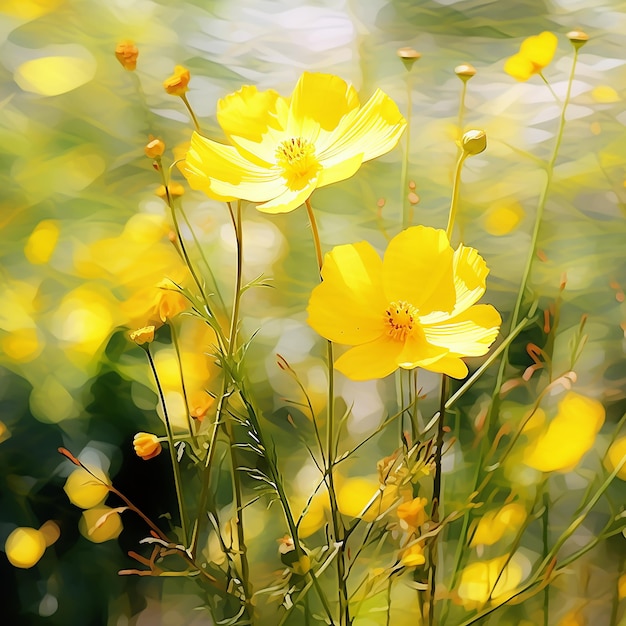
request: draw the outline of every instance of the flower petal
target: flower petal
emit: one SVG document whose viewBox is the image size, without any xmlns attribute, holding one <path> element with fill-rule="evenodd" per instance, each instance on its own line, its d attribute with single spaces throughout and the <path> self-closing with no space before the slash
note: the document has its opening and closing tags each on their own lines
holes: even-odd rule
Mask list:
<svg viewBox="0 0 626 626">
<path fill-rule="evenodd" d="M 526 82 L 531 76 L 537 72 L 537 67 L 527 58 L 519 53 L 509 57 L 505 63 L 504 68 L 505 72 L 520 82 Z"/>
<path fill-rule="evenodd" d="M 363 158 L 363 154 L 357 154 L 349 158 L 329 167 L 324 167 L 319 173 L 318 178 L 317 187 L 321 187 L 335 183 L 349 178 L 357 172 L 362 163 Z"/>
<path fill-rule="evenodd" d="M 331 252 L 326 254 L 322 270 L 322 283 L 313 289 L 307 310 L 309 314 L 308 322 L 321 336 L 338 343 L 352 345 L 366 343 L 378 338 L 384 333 L 383 316 L 386 304 L 383 295 L 381 278 L 382 264 L 380 257 L 373 247 L 366 241 L 354 244 L 337 246 Z"/>
<path fill-rule="evenodd" d="M 268 201 L 262 204 L 258 204 L 256 208 L 261 211 L 266 213 L 273 214 L 286 213 L 294 210 L 304 204 L 307 199 L 311 196 L 316 187 L 317 178 L 313 178 L 302 188 L 294 189 L 290 188 L 283 183 L 283 188 L 280 194 L 274 197 Z"/>
<path fill-rule="evenodd" d="M 438 346 L 428 343 L 421 329 L 415 329 L 412 335 L 408 336 L 405 340 L 403 349 L 398 359 L 398 365 L 405 369 L 412 369 L 419 366 L 428 369 L 430 364 L 439 360 L 450 352 L 447 348 Z"/>
<path fill-rule="evenodd" d="M 390 374 L 398 368 L 398 360 L 403 348 L 403 342 L 393 340 L 386 335 L 382 336 L 368 343 L 356 346 L 350 349 L 335 361 L 335 368 L 350 379 L 359 381 L 383 378 Z"/>
<path fill-rule="evenodd" d="M 422 326 L 427 341 L 434 345 L 448 348 L 454 356 L 480 356 L 486 353 L 498 334 L 501 321 L 501 317 L 494 307 L 490 305 L 476 305 L 449 320 L 429 325 Z"/>
<path fill-rule="evenodd" d="M 358 108 L 359 100 L 355 89 L 339 77 L 329 74 L 304 72 L 293 91 L 289 115 L 288 134 L 295 137 L 301 137 L 315 144 L 321 130 L 325 134 L 330 133 L 335 130 L 341 119 L 351 111 Z"/>
<path fill-rule="evenodd" d="M 277 169 L 259 166 L 244 157 L 236 148 L 217 143 L 193 132 L 191 143 L 181 170 L 193 188 L 202 190 L 210 196 L 218 199 L 237 198 L 255 202 L 262 202 L 275 198 L 285 190 L 285 182 Z"/>
<path fill-rule="evenodd" d="M 457 356 L 453 356 L 448 354 L 440 359 L 423 366 L 422 367 L 432 372 L 445 374 L 453 378 L 462 379 L 466 377 L 469 371 L 466 364 Z"/>
<path fill-rule="evenodd" d="M 528 37 L 521 45 L 519 53 L 540 69 L 546 67 L 552 60 L 556 51 L 558 43 L 557 37 L 552 33 L 548 31 L 544 31 L 540 35 Z"/>
<path fill-rule="evenodd" d="M 345 116 L 340 122 L 338 127 L 330 137 L 322 138 L 318 142 L 320 162 L 325 166 L 335 162 L 339 159 L 343 160 L 357 154 L 363 154 L 363 162 L 368 161 L 388 152 L 396 146 L 406 126 L 406 122 L 394 101 L 382 91 L 378 89 L 361 109 Z"/>
<path fill-rule="evenodd" d="M 448 241 L 445 231 L 422 226 L 417 226 L 405 230 L 391 240 L 385 253 L 383 264 L 383 282 L 385 294 L 389 302 L 405 301 L 419 309 L 421 315 L 425 315 L 433 311 L 452 311 L 456 297 L 453 274 L 453 251 Z"/>
</svg>

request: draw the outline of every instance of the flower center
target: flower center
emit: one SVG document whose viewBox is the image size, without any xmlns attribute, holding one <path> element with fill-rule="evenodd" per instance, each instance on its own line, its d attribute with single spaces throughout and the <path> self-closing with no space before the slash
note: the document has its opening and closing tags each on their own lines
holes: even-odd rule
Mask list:
<svg viewBox="0 0 626 626">
<path fill-rule="evenodd" d="M 282 175 L 287 181 L 289 187 L 297 189 L 302 188 L 317 174 L 321 167 L 315 155 L 315 146 L 308 141 L 300 137 L 296 137 L 283 141 L 276 150 L 276 159 L 278 166 L 282 168 Z"/>
<path fill-rule="evenodd" d="M 412 334 L 414 329 L 417 325 L 417 321 L 418 311 L 416 307 L 404 301 L 391 302 L 385 313 L 385 321 L 388 333 L 394 340 L 404 341 L 406 337 Z"/>
</svg>

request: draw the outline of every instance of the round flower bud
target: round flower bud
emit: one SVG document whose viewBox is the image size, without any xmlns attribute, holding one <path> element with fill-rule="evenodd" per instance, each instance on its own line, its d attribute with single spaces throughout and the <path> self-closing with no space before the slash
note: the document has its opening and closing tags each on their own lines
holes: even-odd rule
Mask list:
<svg viewBox="0 0 626 626">
<path fill-rule="evenodd" d="M 412 67 L 415 62 L 420 59 L 422 55 L 411 47 L 402 47 L 397 50 L 397 56 L 401 59 L 407 70 L 411 70 Z"/>
<path fill-rule="evenodd" d="M 130 339 L 138 345 L 143 345 L 147 343 L 151 343 L 154 339 L 155 326 L 151 325 L 135 330 L 130 333 Z"/>
<path fill-rule="evenodd" d="M 468 63 L 457 65 L 454 70 L 456 75 L 463 81 L 466 82 L 476 74 L 476 69 L 472 65 Z"/>
<path fill-rule="evenodd" d="M 5 550 L 8 560 L 13 566 L 26 569 L 34 566 L 40 559 L 44 553 L 46 546 L 46 542 L 44 534 L 39 530 L 33 528 L 23 527 L 18 527 L 10 533 L 5 544 Z"/>
<path fill-rule="evenodd" d="M 168 189 L 170 198 L 175 199 L 180 197 L 184 195 L 185 191 L 184 187 L 180 183 L 174 182 L 169 182 Z M 159 197 L 166 202 L 167 196 L 166 190 L 164 185 L 160 185 L 157 189 L 155 193 Z"/>
<path fill-rule="evenodd" d="M 183 96 L 188 90 L 188 84 L 190 80 L 190 73 L 188 69 L 178 65 L 175 67 L 174 74 L 165 80 L 163 83 L 164 88 L 168 94 L 176 96 Z"/>
<path fill-rule="evenodd" d="M 145 461 L 155 457 L 160 454 L 162 447 L 156 435 L 150 433 L 140 432 L 135 435 L 133 441 L 133 446 L 136 454 Z"/>
<path fill-rule="evenodd" d="M 137 60 L 139 52 L 136 46 L 130 41 L 125 41 L 118 43 L 115 49 L 115 56 L 124 68 L 129 71 L 134 71 L 136 68 Z"/>
<path fill-rule="evenodd" d="M 165 150 L 165 145 L 162 140 L 151 137 L 149 142 L 145 146 L 144 150 L 147 157 L 153 159 L 162 156 Z"/>
<path fill-rule="evenodd" d="M 461 143 L 461 147 L 466 154 L 471 155 L 478 155 L 486 149 L 487 141 L 486 134 L 483 130 L 473 129 L 468 131 L 462 136 Z"/>
<path fill-rule="evenodd" d="M 583 46 L 589 39 L 588 34 L 583 31 L 579 30 L 574 30 L 567 33 L 568 38 L 571 42 L 573 46 L 577 49 Z"/>
</svg>

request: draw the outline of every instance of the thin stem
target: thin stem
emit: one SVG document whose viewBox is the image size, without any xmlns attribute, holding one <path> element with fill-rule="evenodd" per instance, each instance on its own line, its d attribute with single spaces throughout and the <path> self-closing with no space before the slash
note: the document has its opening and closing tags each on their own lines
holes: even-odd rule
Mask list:
<svg viewBox="0 0 626 626">
<path fill-rule="evenodd" d="M 411 127 L 412 105 L 412 85 L 411 72 L 407 72 L 406 76 L 407 102 L 405 140 L 405 151 L 403 156 L 401 174 L 401 190 L 402 226 L 404 230 L 411 224 L 411 205 L 407 202 L 408 196 L 407 180 L 408 178 L 408 169 L 410 158 Z"/>
<path fill-rule="evenodd" d="M 182 490 L 182 483 L 180 473 L 180 467 L 177 458 L 172 429 L 163 392 L 153 358 L 148 346 L 145 350 L 156 384 L 160 400 L 163 410 L 164 419 L 168 441 L 168 445 L 173 471 L 175 484 L 175 488 L 183 537 L 183 542 L 186 546 L 189 538 L 183 503 Z"/>
<path fill-rule="evenodd" d="M 191 106 L 184 92 L 180 97 L 187 109 L 189 113 L 195 128 L 196 132 L 200 133 L 200 126 Z"/>
<path fill-rule="evenodd" d="M 463 151 L 459 156 L 456 163 L 453 183 L 453 187 L 450 207 L 447 227 L 446 232 L 449 241 L 451 239 L 457 211 L 460 186 L 461 173 L 463 164 L 467 157 L 469 156 L 467 152 Z"/>
<path fill-rule="evenodd" d="M 181 387 L 183 395 L 186 413 L 187 422 L 189 433 L 193 443 L 197 443 L 195 432 L 191 418 L 190 413 L 189 401 L 186 386 L 182 363 L 182 357 L 176 329 L 174 323 L 170 321 L 169 326 L 173 344 L 176 352 L 179 369 L 179 373 L 181 381 Z"/>
<path fill-rule="evenodd" d="M 328 382 L 326 458 L 327 464 L 326 471 L 332 521 L 333 533 L 336 542 L 340 544 L 336 561 L 337 567 L 340 622 L 341 626 L 349 626 L 351 622 L 346 578 L 345 555 L 345 530 L 339 513 L 334 482 L 334 468 L 336 457 L 335 451 L 334 418 L 334 365 L 333 346 L 332 342 L 327 341 Z M 319 272 L 321 277 L 323 262 L 319 232 L 310 199 L 306 199 L 307 212 L 311 226 Z"/>
<path fill-rule="evenodd" d="M 543 497 L 543 501 L 544 509 L 542 519 L 542 531 L 543 553 L 544 560 L 546 558 L 549 552 L 549 509 L 550 501 L 548 493 L 544 492 Z M 549 610 L 550 590 L 550 586 L 547 584 L 544 590 L 543 615 L 543 622 L 544 626 L 549 626 Z"/>
</svg>

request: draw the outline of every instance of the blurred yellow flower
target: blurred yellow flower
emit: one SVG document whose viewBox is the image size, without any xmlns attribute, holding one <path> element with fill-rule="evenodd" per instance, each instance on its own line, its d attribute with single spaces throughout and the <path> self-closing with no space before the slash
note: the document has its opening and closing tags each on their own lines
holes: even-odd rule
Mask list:
<svg viewBox="0 0 626 626">
<path fill-rule="evenodd" d="M 197 389 L 189 394 L 189 411 L 192 418 L 202 421 L 206 415 L 209 409 L 214 404 L 214 398 L 207 393 L 204 389 Z"/>
<path fill-rule="evenodd" d="M 398 517 L 404 524 L 412 529 L 416 529 L 424 524 L 427 518 L 425 507 L 428 499 L 421 497 L 417 497 L 409 501 L 400 504 L 397 509 L 397 513 Z"/>
<path fill-rule="evenodd" d="M 384 487 L 381 494 L 381 485 L 377 481 L 358 477 L 346 479 L 341 485 L 337 493 L 338 508 L 342 514 L 352 517 L 359 517 L 367 522 L 371 522 L 391 508 L 398 497 L 398 489 L 392 485 Z"/>
<path fill-rule="evenodd" d="M 527 448 L 524 453 L 524 463 L 542 472 L 557 471 L 570 471 L 579 463 L 584 455 L 593 445 L 597 434 L 604 423 L 605 411 L 601 403 L 573 392 L 568 392 L 558 405 L 558 411 L 556 416 L 547 427 Z"/>
<path fill-rule="evenodd" d="M 613 472 L 618 465 L 623 461 L 626 456 L 626 436 L 618 438 L 611 444 L 604 460 L 604 465 L 609 472 Z M 617 476 L 623 480 L 626 480 L 626 462 L 618 472 Z"/>
<path fill-rule="evenodd" d="M 522 568 L 512 559 L 507 564 L 507 557 L 503 556 L 491 560 L 472 563 L 463 570 L 458 589 L 458 596 L 466 610 L 478 609 L 491 600 L 495 604 L 499 604 L 505 601 L 514 594 L 516 588 L 523 579 Z"/>
<path fill-rule="evenodd" d="M 162 447 L 157 436 L 151 433 L 139 432 L 134 436 L 133 443 L 134 450 L 137 455 L 144 460 L 148 460 L 153 458 L 160 454 Z"/>
<path fill-rule="evenodd" d="M 172 76 L 168 77 L 163 83 L 164 88 L 168 94 L 176 96 L 183 96 L 188 90 L 188 84 L 190 80 L 190 71 L 183 66 L 177 65 Z"/>
<path fill-rule="evenodd" d="M 132 71 L 136 69 L 137 60 L 139 52 L 137 48 L 132 41 L 123 41 L 118 43 L 115 49 L 115 55 L 117 59 L 124 68 L 129 71 Z"/>
<path fill-rule="evenodd" d="M 169 182 L 166 193 L 166 189 L 164 185 L 160 185 L 156 190 L 155 194 L 163 200 L 167 201 L 167 192 L 169 193 L 170 198 L 178 198 L 184 195 L 185 191 L 184 187 L 180 183 L 174 182 Z"/>
<path fill-rule="evenodd" d="M 105 506 L 101 506 L 84 511 L 79 523 L 79 529 L 82 535 L 94 543 L 101 543 L 108 540 L 117 538 L 121 532 L 123 527 L 119 511 Z"/>
<path fill-rule="evenodd" d="M 401 564 L 407 567 L 413 567 L 421 565 L 425 563 L 425 557 L 423 553 L 423 546 L 419 543 L 415 543 L 401 553 Z"/>
<path fill-rule="evenodd" d="M 335 367 L 351 379 L 362 380 L 385 377 L 400 367 L 406 369 L 419 367 L 462 379 L 469 370 L 461 357 L 485 355 L 498 333 L 502 318 L 491 305 L 474 305 L 484 292 L 488 268 L 476 250 L 462 245 L 453 252 L 444 231 L 417 225 L 402 232 L 390 241 L 383 261 L 368 242 L 338 246 L 326 255 L 322 271 L 323 282 L 313 290 L 308 307 L 308 322 L 320 335 L 333 342 L 354 346 L 336 361 Z"/>
<path fill-rule="evenodd" d="M 24 253 L 29 262 L 35 265 L 40 265 L 48 263 L 57 245 L 60 230 L 56 220 L 42 220 L 35 228 L 28 238 L 24 249 Z"/>
<path fill-rule="evenodd" d="M 558 622 L 558 626 L 586 626 L 587 621 L 581 609 L 572 609 L 565 614 Z"/>
<path fill-rule="evenodd" d="M 558 42 L 557 37 L 551 32 L 545 31 L 538 35 L 529 37 L 522 42 L 519 52 L 508 59 L 505 64 L 504 71 L 517 80 L 522 82 L 527 81 L 533 74 L 540 74 L 545 67 L 551 62 L 555 54 Z"/>
<path fill-rule="evenodd" d="M 270 213 L 285 213 L 300 207 L 316 189 L 352 177 L 363 163 L 388 152 L 396 145 L 407 124 L 394 102 L 379 89 L 362 108 L 355 88 L 335 75 L 304 72 L 289 99 L 271 90 L 259 92 L 255 86 L 246 86 L 218 102 L 217 118 L 231 145 L 226 145 L 210 140 L 195 132 L 182 170 L 193 188 L 202 190 L 211 197 L 222 200 L 236 198 L 258 203 L 257 209 Z"/>
<path fill-rule="evenodd" d="M 515 533 L 521 526 L 524 522 L 527 516 L 526 508 L 516 503 L 509 503 L 497 509 L 488 512 L 480 518 L 474 534 L 470 543 L 470 547 L 481 545 L 493 545 L 503 537 L 506 533 Z"/>
<path fill-rule="evenodd" d="M 155 307 L 155 312 L 159 320 L 164 323 L 170 320 L 180 313 L 189 308 L 189 300 L 183 295 L 172 281 L 167 279 L 162 279 L 156 286 L 158 290 Z"/>
<path fill-rule="evenodd" d="M 149 141 L 144 148 L 144 151 L 147 157 L 153 159 L 162 156 L 165 150 L 165 145 L 163 141 L 157 138 L 150 136 Z"/>
<path fill-rule="evenodd" d="M 626 598 L 626 573 L 620 576 L 618 580 L 618 597 L 621 601 L 622 600 Z"/>
<path fill-rule="evenodd" d="M 151 325 L 135 330 L 130 333 L 130 339 L 138 345 L 143 345 L 147 343 L 151 343 L 154 339 L 155 326 Z"/>
<path fill-rule="evenodd" d="M 78 467 L 68 477 L 64 486 L 64 490 L 72 503 L 80 508 L 87 509 L 94 507 L 103 502 L 107 496 L 109 492 L 107 485 L 99 481 L 82 467 Z M 108 483 L 108 478 L 105 473 L 96 468 L 90 470 L 99 478 Z"/>
<path fill-rule="evenodd" d="M 46 540 L 44 534 L 39 530 L 27 527 L 18 527 L 9 534 L 5 543 L 5 552 L 9 561 L 13 566 L 26 569 L 34 566 L 40 559 L 44 553 L 46 546 Z"/>
</svg>

